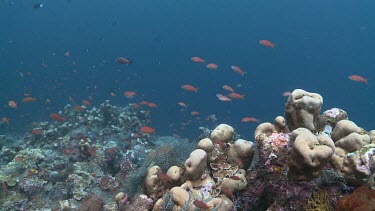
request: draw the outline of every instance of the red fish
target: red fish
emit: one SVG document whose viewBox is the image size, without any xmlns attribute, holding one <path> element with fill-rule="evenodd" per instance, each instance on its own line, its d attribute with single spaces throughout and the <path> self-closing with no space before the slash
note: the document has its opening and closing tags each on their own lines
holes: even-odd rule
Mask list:
<svg viewBox="0 0 375 211">
<path fill-rule="evenodd" d="M 22 102 L 35 102 L 36 100 L 36 98 L 28 97 L 26 97 L 22 99 Z"/>
<path fill-rule="evenodd" d="M 50 116 L 53 120 L 63 122 L 65 121 L 64 118 L 63 119 L 60 115 L 56 113 L 52 113 L 51 115 L 50 113 Z"/>
<path fill-rule="evenodd" d="M 6 117 L 2 117 L 2 122 L 9 125 L 9 119 Z"/>
<path fill-rule="evenodd" d="M 196 57 L 192 57 L 191 60 L 191 61 L 199 63 L 205 63 L 205 60 L 201 59 L 203 58 L 198 57 L 194 56 Z"/>
<path fill-rule="evenodd" d="M 219 93 L 215 95 L 217 96 L 216 97 L 221 101 L 231 101 L 231 99 Z"/>
<path fill-rule="evenodd" d="M 360 82 L 363 83 L 368 84 L 368 79 L 358 75 L 351 75 L 350 74 L 349 79 L 356 82 Z"/>
<path fill-rule="evenodd" d="M 213 70 L 217 70 L 218 69 L 218 65 L 213 63 L 211 63 L 206 66 L 206 67 Z"/>
<path fill-rule="evenodd" d="M 241 122 L 259 122 L 257 123 L 261 122 L 257 119 L 253 117 L 245 117 L 241 119 Z"/>
<path fill-rule="evenodd" d="M 222 88 L 230 92 L 234 92 L 234 89 L 231 87 L 227 85 L 223 85 Z"/>
<path fill-rule="evenodd" d="M 237 180 L 241 180 L 241 178 L 237 176 L 234 175 L 230 177 L 230 179 Z"/>
<path fill-rule="evenodd" d="M 290 96 L 292 93 L 288 91 L 286 91 L 282 93 L 282 96 L 287 97 L 285 96 Z"/>
<path fill-rule="evenodd" d="M 133 98 L 136 94 L 136 92 L 132 91 L 126 91 L 125 93 L 124 91 L 124 96 L 128 98 L 129 99 Z"/>
<path fill-rule="evenodd" d="M 227 188 L 222 187 L 221 189 L 221 193 L 225 194 L 227 197 L 233 198 L 234 196 L 235 195 L 231 192 L 233 191 L 231 191 Z"/>
<path fill-rule="evenodd" d="M 17 103 L 14 101 L 12 100 L 8 102 L 8 105 L 13 108 L 17 108 Z"/>
<path fill-rule="evenodd" d="M 196 207 L 204 209 L 208 209 L 211 207 L 209 206 L 205 203 L 197 199 L 195 199 L 193 203 Z"/>
<path fill-rule="evenodd" d="M 82 102 L 85 106 L 90 107 L 91 105 L 91 103 L 87 100 L 82 100 Z"/>
<path fill-rule="evenodd" d="M 122 57 L 118 57 L 117 59 L 116 57 L 116 62 L 120 63 L 121 64 L 128 64 L 126 65 L 132 64 L 132 60 L 131 60 L 127 58 Z"/>
<path fill-rule="evenodd" d="M 179 105 L 182 107 L 187 107 L 188 105 L 183 102 L 178 102 L 178 106 Z"/>
<path fill-rule="evenodd" d="M 187 91 L 195 92 L 199 91 L 197 90 L 199 89 L 191 85 L 186 84 L 188 85 L 182 85 L 181 88 Z"/>
<path fill-rule="evenodd" d="M 140 128 L 140 132 L 142 133 L 149 134 L 155 133 L 155 129 L 148 126 L 144 126 Z"/>
<path fill-rule="evenodd" d="M 193 116 L 199 115 L 199 112 L 195 111 L 192 111 L 190 114 Z"/>
<path fill-rule="evenodd" d="M 151 103 L 146 104 L 150 107 L 153 108 L 157 108 L 158 107 L 157 104 L 153 103 L 149 102 Z"/>
<path fill-rule="evenodd" d="M 241 95 L 237 93 L 233 93 L 235 92 L 231 93 L 228 95 L 230 98 L 237 99 L 244 99 L 245 97 L 245 95 Z"/>
<path fill-rule="evenodd" d="M 236 66 L 231 66 L 231 69 L 242 76 L 245 76 L 243 75 L 247 73 L 243 71 L 240 67 Z"/>
<path fill-rule="evenodd" d="M 33 129 L 31 132 L 32 135 L 38 135 L 43 133 L 43 130 L 41 129 Z"/>
<path fill-rule="evenodd" d="M 267 47 L 274 48 L 275 46 L 273 43 L 267 40 L 260 40 L 260 44 L 261 44 Z"/>
</svg>

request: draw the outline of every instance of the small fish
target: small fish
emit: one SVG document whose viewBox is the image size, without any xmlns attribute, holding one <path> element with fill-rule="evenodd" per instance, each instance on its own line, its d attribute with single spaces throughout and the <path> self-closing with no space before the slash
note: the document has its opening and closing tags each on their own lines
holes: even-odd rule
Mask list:
<svg viewBox="0 0 375 211">
<path fill-rule="evenodd" d="M 192 57 L 191 60 L 192 61 L 198 63 L 205 63 L 205 60 L 201 59 L 203 58 L 198 57 L 194 56 L 196 57 Z"/>
<path fill-rule="evenodd" d="M 193 116 L 199 115 L 199 112 L 197 111 L 192 111 L 190 114 Z"/>
<path fill-rule="evenodd" d="M 208 209 L 212 206 L 209 206 L 205 203 L 197 199 L 195 199 L 193 203 L 196 207 L 204 209 Z"/>
<path fill-rule="evenodd" d="M 75 110 L 80 111 L 84 111 L 85 110 L 82 106 L 78 105 L 75 105 L 74 108 Z"/>
<path fill-rule="evenodd" d="M 91 103 L 87 100 L 82 100 L 82 102 L 85 106 L 90 107 L 91 105 Z"/>
<path fill-rule="evenodd" d="M 182 85 L 181 88 L 187 91 L 195 92 L 199 91 L 197 90 L 199 89 L 191 85 L 185 84 L 187 85 Z"/>
<path fill-rule="evenodd" d="M 273 43 L 267 40 L 260 40 L 260 44 L 261 44 L 267 47 L 274 48 L 275 46 Z"/>
<path fill-rule="evenodd" d="M 142 133 L 149 134 L 155 133 L 155 129 L 148 126 L 144 126 L 140 128 L 140 132 Z"/>
<path fill-rule="evenodd" d="M 114 96 L 115 98 L 116 94 L 112 92 L 110 94 L 113 98 Z"/>
<path fill-rule="evenodd" d="M 122 57 L 118 57 L 117 59 L 116 57 L 116 62 L 121 63 L 119 64 L 124 64 L 128 65 L 133 63 L 134 62 L 130 59 Z"/>
<path fill-rule="evenodd" d="M 157 171 L 157 176 L 161 181 L 166 182 L 171 182 L 172 180 L 172 178 L 166 174 L 158 172 Z"/>
<path fill-rule="evenodd" d="M 233 99 L 244 99 L 245 97 L 245 95 L 243 95 L 236 93 L 233 92 L 228 95 L 228 96 Z"/>
<path fill-rule="evenodd" d="M 128 98 L 129 99 L 133 98 L 136 94 L 136 92 L 134 91 L 126 91 L 125 93 L 124 91 L 124 96 Z"/>
<path fill-rule="evenodd" d="M 2 117 L 2 122 L 8 125 L 9 125 L 9 119 L 6 117 Z"/>
<path fill-rule="evenodd" d="M 22 102 L 35 102 L 36 100 L 36 98 L 28 97 L 26 97 L 22 99 Z"/>
<path fill-rule="evenodd" d="M 50 116 L 53 120 L 63 122 L 66 120 L 60 116 L 60 115 L 56 113 L 52 113 L 51 115 L 50 113 Z"/>
<path fill-rule="evenodd" d="M 216 97 L 221 101 L 231 101 L 231 99 L 219 93 L 215 95 L 217 96 Z"/>
<path fill-rule="evenodd" d="M 35 3 L 33 6 L 34 9 L 42 8 L 44 5 L 43 3 Z"/>
<path fill-rule="evenodd" d="M 182 107 L 187 107 L 188 105 L 183 102 L 178 102 L 178 106 L 179 105 Z"/>
<path fill-rule="evenodd" d="M 235 180 L 241 180 L 241 178 L 237 176 L 233 175 L 230 177 L 229 176 L 230 179 Z"/>
<path fill-rule="evenodd" d="M 12 100 L 8 102 L 8 105 L 13 108 L 17 108 L 17 103 L 14 101 Z"/>
<path fill-rule="evenodd" d="M 211 63 L 206 66 L 208 69 L 214 70 L 217 70 L 218 69 L 218 65 L 213 63 Z"/>
<path fill-rule="evenodd" d="M 234 196 L 233 192 L 228 189 L 229 188 L 222 187 L 221 189 L 221 193 L 226 195 L 228 197 L 233 198 Z"/>
<path fill-rule="evenodd" d="M 257 119 L 253 117 L 245 117 L 241 119 L 241 122 L 255 122 L 259 123 L 260 121 Z"/>
<path fill-rule="evenodd" d="M 41 129 L 33 129 L 31 132 L 32 135 L 39 135 L 43 133 L 43 130 Z"/>
<path fill-rule="evenodd" d="M 157 108 L 158 107 L 157 104 L 153 103 L 149 103 L 146 105 L 152 108 Z"/>
<path fill-rule="evenodd" d="M 286 91 L 282 93 L 282 96 L 287 97 L 285 96 L 290 96 L 292 93 L 290 91 Z"/>
<path fill-rule="evenodd" d="M 227 85 L 223 85 L 222 88 L 230 92 L 234 92 L 234 89 L 231 87 Z"/>
<path fill-rule="evenodd" d="M 356 82 L 360 82 L 363 83 L 368 84 L 368 79 L 358 75 L 351 75 L 350 74 L 349 79 Z"/>
<path fill-rule="evenodd" d="M 235 72 L 241 75 L 242 76 L 243 76 L 247 73 L 243 71 L 240 67 L 236 66 L 231 66 L 231 69 Z"/>
</svg>

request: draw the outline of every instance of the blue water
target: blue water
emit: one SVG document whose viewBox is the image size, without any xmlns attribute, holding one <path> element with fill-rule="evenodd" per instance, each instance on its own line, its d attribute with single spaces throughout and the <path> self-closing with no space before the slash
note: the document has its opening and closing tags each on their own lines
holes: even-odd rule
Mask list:
<svg viewBox="0 0 375 211">
<path fill-rule="evenodd" d="M 214 127 L 214 123 L 204 119 L 209 115 L 215 114 L 219 123 L 224 122 L 233 126 L 242 137 L 252 140 L 256 123 L 241 123 L 241 118 L 246 116 L 257 117 L 261 122 L 272 121 L 278 115 L 283 115 L 285 99 L 280 93 L 298 88 L 321 94 L 324 99 L 323 110 L 338 106 L 347 111 L 350 119 L 365 129 L 373 129 L 375 124 L 374 111 L 375 47 L 375 2 L 371 0 L 351 1 L 334 1 L 320 0 L 310 1 L 250 0 L 226 1 L 220 0 L 194 1 L 141 1 L 137 0 L 85 1 L 40 1 L 45 5 L 37 10 L 33 6 L 37 1 L 21 0 L 17 1 L 1 0 L 0 5 L 0 99 L 1 105 L 0 116 L 8 117 L 10 125 L 0 129 L 2 133 L 17 131 L 25 131 L 31 122 L 49 120 L 49 114 L 63 109 L 71 95 L 78 103 L 92 95 L 92 104 L 97 106 L 108 98 L 115 104 L 121 106 L 146 100 L 159 104 L 153 111 L 150 126 L 155 127 L 159 135 L 168 135 L 176 133 L 184 137 L 194 138 L 200 132 L 196 129 L 200 126 Z M 247 95 L 245 100 L 234 100 L 230 103 L 218 101 L 215 93 L 225 93 L 220 87 L 225 84 L 232 86 L 238 93 Z M 208 70 L 204 65 L 190 62 L 194 55 L 220 65 L 217 71 Z M 353 82 L 347 78 L 354 73 L 369 79 L 369 85 Z M 189 93 L 181 89 L 182 84 L 191 84 L 199 88 L 198 93 Z M 21 103 L 24 93 L 29 93 L 38 99 L 36 103 Z M 121 65 L 114 61 L 119 56 L 133 59 L 134 63 L 130 65 Z M 230 69 L 230 65 L 239 65 L 247 74 L 243 78 Z M 267 48 L 259 44 L 260 39 L 267 39 L 276 44 L 275 48 Z M 121 94 L 129 90 L 137 92 L 137 96 L 130 101 Z M 7 106 L 9 100 L 18 101 L 18 109 L 13 109 Z M 190 106 L 184 111 L 176 104 L 181 100 Z M 192 110 L 200 112 L 201 122 L 190 115 Z M 179 123 L 189 121 L 193 122 L 182 131 Z M 111 98 L 110 91 L 118 95 Z M 68 51 L 72 56 L 63 56 Z M 52 103 L 44 103 L 49 98 Z"/>
</svg>

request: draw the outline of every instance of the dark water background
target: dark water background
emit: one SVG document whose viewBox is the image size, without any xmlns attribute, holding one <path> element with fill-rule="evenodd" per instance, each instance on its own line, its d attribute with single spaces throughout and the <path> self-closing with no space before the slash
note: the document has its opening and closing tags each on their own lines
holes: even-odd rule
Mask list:
<svg viewBox="0 0 375 211">
<path fill-rule="evenodd" d="M 68 102 L 68 96 L 73 97 L 78 103 L 92 95 L 92 104 L 97 106 L 107 99 L 120 106 L 147 100 L 158 104 L 158 109 L 153 109 L 151 126 L 156 128 L 159 135 L 179 134 L 184 137 L 195 138 L 199 126 L 213 127 L 214 123 L 204 120 L 208 115 L 215 114 L 219 123 L 224 122 L 230 124 L 245 138 L 252 140 L 256 123 L 240 123 L 241 118 L 247 116 L 257 117 L 261 122 L 272 121 L 276 115 L 283 115 L 285 99 L 280 93 L 298 88 L 321 94 L 324 99 L 323 110 L 338 106 L 347 111 L 351 120 L 366 129 L 374 129 L 375 38 L 375 2 L 371 0 L 351 1 L 336 1 L 318 0 L 312 1 L 248 0 L 228 1 L 218 0 L 196 1 L 154 1 L 124 0 L 42 1 L 44 8 L 34 9 L 33 5 L 40 2 L 25 0 L 16 1 L 2 0 L 0 4 L 0 101 L 0 116 L 8 117 L 10 125 L 0 129 L 0 134 L 25 131 L 31 123 L 50 119 L 49 114 L 61 110 Z M 215 93 L 225 93 L 220 86 L 225 84 L 234 87 L 238 93 L 247 95 L 245 100 L 235 100 L 231 103 L 219 102 Z M 191 62 L 191 56 L 198 56 L 219 65 L 218 71 L 207 70 L 204 65 Z M 354 73 L 369 79 L 369 85 L 353 82 L 347 78 Z M 115 59 L 120 56 L 134 59 L 134 64 L 126 66 L 116 63 Z M 181 84 L 191 84 L 199 88 L 198 93 L 189 93 L 181 89 Z M 230 70 L 230 65 L 238 65 L 247 72 L 244 78 Z M 38 99 L 36 103 L 21 103 L 24 93 L 29 93 Z M 259 44 L 260 39 L 268 39 L 277 45 L 273 50 Z M 125 98 L 122 93 L 129 90 L 136 91 L 138 96 L 131 100 Z M 201 123 L 189 114 L 193 110 L 200 111 Z M 13 109 L 7 106 L 9 100 L 18 101 L 18 109 Z M 180 130 L 180 122 L 193 121 L 185 130 Z M 184 111 L 176 104 L 181 100 L 190 106 Z M 117 96 L 112 98 L 109 92 L 114 92 Z M 63 56 L 69 50 L 71 57 Z M 47 69 L 41 64 L 48 64 Z M 49 98 L 51 103 L 44 103 Z M 238 83 L 243 87 L 237 88 Z"/>
</svg>

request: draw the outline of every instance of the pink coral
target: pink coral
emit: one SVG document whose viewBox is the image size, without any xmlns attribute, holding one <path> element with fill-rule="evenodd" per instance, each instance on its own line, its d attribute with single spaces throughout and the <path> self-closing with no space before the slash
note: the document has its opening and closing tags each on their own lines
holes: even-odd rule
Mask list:
<svg viewBox="0 0 375 211">
<path fill-rule="evenodd" d="M 289 133 L 282 133 L 284 132 L 279 133 L 273 132 L 269 137 L 269 143 L 272 147 L 273 152 L 278 153 L 280 148 L 283 148 L 287 146 L 289 142 Z"/>
</svg>

